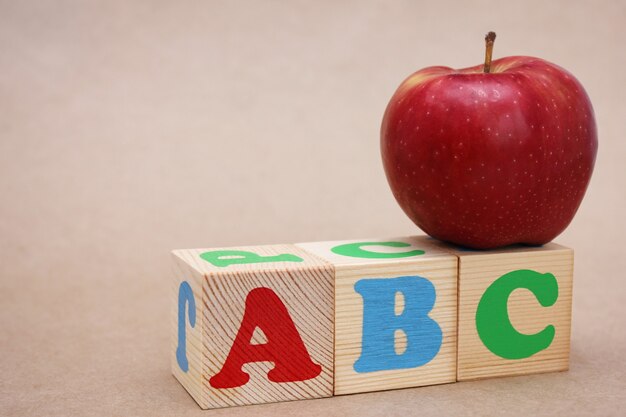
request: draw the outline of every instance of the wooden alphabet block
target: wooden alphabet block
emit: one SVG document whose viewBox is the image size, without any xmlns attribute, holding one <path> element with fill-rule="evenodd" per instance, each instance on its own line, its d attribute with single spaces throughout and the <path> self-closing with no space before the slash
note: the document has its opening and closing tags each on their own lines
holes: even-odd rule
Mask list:
<svg viewBox="0 0 626 417">
<path fill-rule="evenodd" d="M 516 246 L 488 251 L 473 251 L 452 246 L 422 237 L 423 241 L 449 251 L 459 257 L 458 376 L 459 381 L 502 376 L 507 376 L 568 370 L 569 360 L 573 274 L 573 250 L 551 242 L 541 247 Z"/>
<path fill-rule="evenodd" d="M 350 241 L 304 243 L 295 245 L 334 265 L 335 271 L 335 395 L 456 382 L 457 257 L 432 246 L 426 248 L 415 238 L 393 238 Z"/>
<path fill-rule="evenodd" d="M 172 372 L 202 408 L 210 408 L 332 396 L 333 392 L 333 346 L 334 342 L 333 321 L 334 295 L 333 266 L 292 245 L 273 245 L 252 247 L 209 249 L 179 250 L 173 252 L 176 271 L 173 320 L 175 338 L 172 350 Z"/>
</svg>

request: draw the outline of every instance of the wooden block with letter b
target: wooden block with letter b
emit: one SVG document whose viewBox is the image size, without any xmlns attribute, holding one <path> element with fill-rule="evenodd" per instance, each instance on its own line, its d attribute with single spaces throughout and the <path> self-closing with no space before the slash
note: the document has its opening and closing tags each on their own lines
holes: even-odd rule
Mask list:
<svg viewBox="0 0 626 417">
<path fill-rule="evenodd" d="M 211 408 L 333 396 L 333 309 L 334 301 L 333 266 L 292 245 L 273 245 L 235 248 L 179 250 L 173 252 L 176 274 L 174 294 L 176 307 L 173 314 L 174 345 L 172 349 L 172 369 L 174 374 L 202 408 Z"/>
<path fill-rule="evenodd" d="M 459 248 L 435 241 L 429 241 L 443 249 L 449 250 L 459 258 L 458 375 L 459 381 L 486 378 L 568 370 L 569 360 L 573 274 L 573 250 L 554 243 L 549 243 L 540 247 L 516 246 L 487 251 L 475 251 Z"/>
<path fill-rule="evenodd" d="M 304 243 L 296 245 L 332 264 L 335 269 L 335 395 L 456 382 L 457 257 L 435 247 L 421 244 L 413 238 L 393 238 L 327 242 Z"/>
</svg>

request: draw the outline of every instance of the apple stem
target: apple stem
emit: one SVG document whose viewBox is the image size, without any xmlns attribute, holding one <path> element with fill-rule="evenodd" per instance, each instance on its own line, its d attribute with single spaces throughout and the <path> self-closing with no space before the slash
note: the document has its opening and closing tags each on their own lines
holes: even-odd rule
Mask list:
<svg viewBox="0 0 626 417">
<path fill-rule="evenodd" d="M 485 54 L 484 73 L 488 73 L 490 72 L 492 57 L 493 48 L 494 42 L 496 38 L 496 33 L 491 31 L 486 34 L 485 38 L 486 48 Z"/>
</svg>

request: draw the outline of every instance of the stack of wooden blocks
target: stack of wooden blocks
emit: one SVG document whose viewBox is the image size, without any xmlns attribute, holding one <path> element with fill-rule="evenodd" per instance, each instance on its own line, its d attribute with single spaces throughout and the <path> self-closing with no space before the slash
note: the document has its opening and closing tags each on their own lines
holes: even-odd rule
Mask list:
<svg viewBox="0 0 626 417">
<path fill-rule="evenodd" d="M 174 294 L 172 368 L 175 376 L 203 409 L 322 397 L 439 384 L 486 378 L 568 370 L 573 270 L 573 251 L 553 242 L 540 247 L 518 246 L 489 251 L 473 251 L 448 245 L 425 236 L 230 248 L 183 250 L 173 251 L 176 275 Z"/>
</svg>

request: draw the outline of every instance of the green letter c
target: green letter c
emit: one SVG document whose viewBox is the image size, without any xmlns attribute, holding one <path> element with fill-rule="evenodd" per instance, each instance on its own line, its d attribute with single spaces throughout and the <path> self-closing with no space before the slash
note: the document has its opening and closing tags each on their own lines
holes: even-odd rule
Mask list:
<svg viewBox="0 0 626 417">
<path fill-rule="evenodd" d="M 510 322 L 507 305 L 510 294 L 516 289 L 521 288 L 527 289 L 532 292 L 543 307 L 553 306 L 558 297 L 558 284 L 554 275 L 550 273 L 543 274 L 530 270 L 515 270 L 500 277 L 489 286 L 483 295 L 478 305 L 476 315 L 476 325 L 479 337 L 485 346 L 493 353 L 505 359 L 521 359 L 529 357 L 549 347 L 555 337 L 555 329 L 553 325 L 548 325 L 540 332 L 530 335 L 519 333 Z"/>
<path fill-rule="evenodd" d="M 377 252 L 363 249 L 364 246 L 372 246 L 401 247 L 409 247 L 412 245 L 404 242 L 390 241 L 388 242 L 358 242 L 339 245 L 332 248 L 331 251 L 336 254 L 349 257 L 374 259 L 397 258 L 403 258 L 421 255 L 425 253 L 423 250 L 414 250 L 403 252 L 390 253 L 386 252 Z"/>
</svg>

